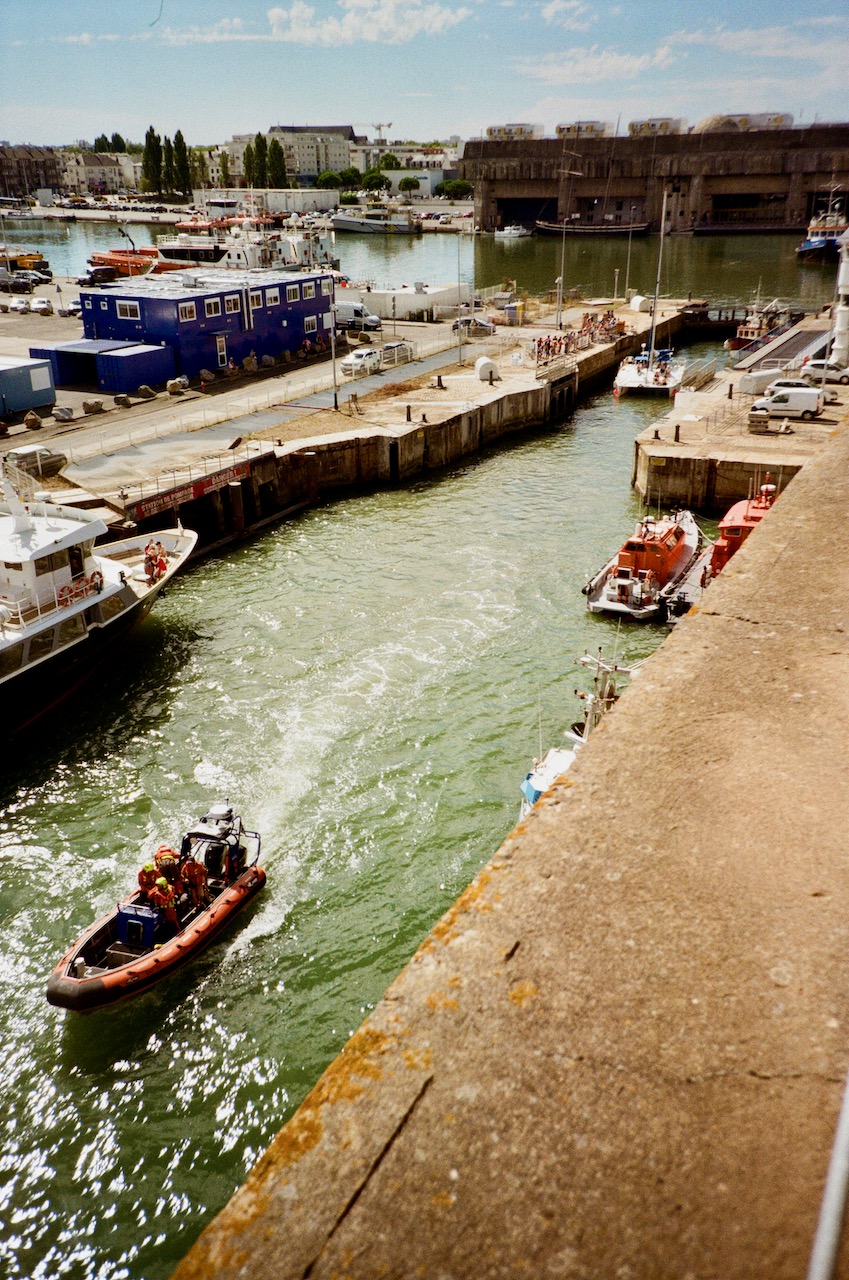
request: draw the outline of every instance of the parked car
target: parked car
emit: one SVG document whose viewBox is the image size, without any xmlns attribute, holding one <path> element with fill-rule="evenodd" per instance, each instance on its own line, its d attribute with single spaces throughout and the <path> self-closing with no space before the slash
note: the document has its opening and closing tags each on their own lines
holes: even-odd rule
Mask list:
<svg viewBox="0 0 849 1280">
<path fill-rule="evenodd" d="M 0 290 L 11 293 L 24 294 L 32 294 L 34 286 L 27 280 L 18 278 L 3 271 L 0 275 Z"/>
<path fill-rule="evenodd" d="M 392 366 L 412 361 L 414 357 L 413 349 L 410 343 L 400 340 L 388 342 L 384 345 L 381 351 L 382 362 L 384 366 Z"/>
<path fill-rule="evenodd" d="M 452 327 L 454 331 L 462 330 L 467 336 L 493 336 L 496 332 L 496 326 L 491 322 L 476 316 L 463 316 L 455 320 Z"/>
<path fill-rule="evenodd" d="M 808 361 L 801 370 L 801 376 L 809 383 L 818 383 L 822 381 L 839 383 L 843 385 L 849 384 L 849 367 L 845 367 L 830 359 L 814 359 Z"/>
<path fill-rule="evenodd" d="M 812 419 L 822 413 L 823 403 L 823 396 L 816 387 L 809 386 L 803 389 L 781 390 L 774 395 L 755 400 L 751 406 L 751 414 L 763 414 L 769 417 Z"/>
<path fill-rule="evenodd" d="M 116 278 L 117 274 L 114 268 L 105 266 L 100 266 L 96 267 L 92 267 L 86 275 L 77 278 L 76 283 L 80 286 L 97 286 L 113 282 Z"/>
<path fill-rule="evenodd" d="M 77 298 L 70 301 L 67 305 L 67 314 L 71 316 L 77 317 L 81 316 L 82 310 L 82 304 L 80 299 Z"/>
<path fill-rule="evenodd" d="M 65 454 L 41 445 L 34 444 L 21 446 L 5 454 L 5 460 L 29 474 L 45 477 L 56 475 L 67 465 L 68 460 Z"/>
<path fill-rule="evenodd" d="M 379 369 L 381 360 L 379 351 L 369 348 L 360 348 L 353 351 L 341 360 L 340 367 L 343 373 L 355 376 L 361 376 Z"/>
<path fill-rule="evenodd" d="M 9 302 L 9 313 L 27 314 L 31 311 L 29 300 L 22 297 L 16 297 Z"/>
<path fill-rule="evenodd" d="M 48 271 L 31 269 L 26 269 L 13 272 L 13 278 L 25 280 L 34 286 L 52 283 L 52 272 Z"/>
<path fill-rule="evenodd" d="M 781 390 L 810 388 L 811 383 L 800 377 L 784 377 L 773 380 L 763 391 L 764 396 L 771 397 Z M 838 392 L 832 387 L 824 387 L 823 392 L 824 403 L 834 403 L 838 398 Z"/>
<path fill-rule="evenodd" d="M 35 297 L 30 304 L 30 310 L 34 313 L 45 315 L 52 315 L 54 310 L 53 305 L 50 299 L 43 297 Z"/>
</svg>

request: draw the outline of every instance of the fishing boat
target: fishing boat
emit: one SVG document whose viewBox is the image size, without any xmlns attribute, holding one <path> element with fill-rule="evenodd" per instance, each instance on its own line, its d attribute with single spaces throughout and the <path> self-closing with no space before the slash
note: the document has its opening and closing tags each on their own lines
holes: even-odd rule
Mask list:
<svg viewBox="0 0 849 1280">
<path fill-rule="evenodd" d="M 220 936 L 246 904 L 264 887 L 266 874 L 258 865 L 261 844 L 260 833 L 246 830 L 240 817 L 227 801 L 215 804 L 183 837 L 178 851 L 161 845 L 151 875 L 160 869 L 168 887 L 164 897 L 171 905 L 166 908 L 150 904 L 160 899 L 140 887 L 82 933 L 60 960 L 47 983 L 46 998 L 51 1005 L 81 1013 L 99 1010 L 146 991 L 188 963 Z"/>
<path fill-rule="evenodd" d="M 614 380 L 614 396 L 635 392 L 672 395 L 682 386 L 686 368 L 686 361 L 675 358 L 672 348 L 656 348 L 658 302 L 666 221 L 666 209 L 667 195 L 664 189 L 661 217 L 661 230 L 658 251 L 656 277 L 651 312 L 650 338 L 648 348 L 643 344 L 640 354 L 625 359 L 620 365 Z"/>
<path fill-rule="evenodd" d="M 785 304 L 776 299 L 762 307 L 758 300 L 748 309 L 745 319 L 738 325 L 735 335 L 724 342 L 724 347 L 729 350 L 738 350 L 743 348 L 756 349 L 753 344 L 761 345 L 779 335 L 801 318 L 804 312 L 794 312 Z"/>
<path fill-rule="evenodd" d="M 636 620 L 666 620 L 677 589 L 702 549 L 702 534 L 692 512 L 678 511 L 667 517 L 644 517 L 637 524 L 635 530 L 622 547 L 581 589 L 587 597 L 587 607 L 591 612 L 623 615 Z"/>
<path fill-rule="evenodd" d="M 830 262 L 837 262 L 839 258 L 840 239 L 849 229 L 849 218 L 845 208 L 841 207 L 835 197 L 836 189 L 832 191 L 827 210 L 819 212 L 813 217 L 808 225 L 805 239 L 795 249 L 797 261 L 805 263 Z"/>
<path fill-rule="evenodd" d="M 605 661 L 600 650 L 596 656 L 586 654 L 580 659 L 581 665 L 595 670 L 591 692 L 573 691 L 583 704 L 582 717 L 563 733 L 568 745 L 551 748 L 536 761 L 520 786 L 522 797 L 519 818 L 524 819 L 543 793 L 548 790 L 557 778 L 566 773 L 598 724 L 615 703 L 618 697 L 616 681 L 620 675 L 632 676 L 638 670 L 639 663 L 628 665 Z"/>
<path fill-rule="evenodd" d="M 710 565 L 710 574 L 714 577 L 721 571 L 774 504 L 776 493 L 776 488 L 768 472 L 765 481 L 760 487 L 757 495 L 735 503 L 719 522 L 718 535 L 713 547 Z"/>
<path fill-rule="evenodd" d="M 244 270 L 271 267 L 288 270 L 310 269 L 318 264 L 334 265 L 336 261 L 330 236 L 316 231 L 257 230 L 254 226 L 237 224 L 225 226 L 212 226 L 192 232 L 186 230 L 158 237 L 155 250 L 158 256 L 157 271 L 202 266 Z"/>
<path fill-rule="evenodd" d="M 101 546 L 94 544 L 108 532 L 105 522 L 86 511 L 36 499 L 33 481 L 8 465 L 0 470 L 0 699 L 0 737 L 11 737 L 32 725 L 71 694 L 102 664 L 121 638 L 148 614 L 162 590 L 174 577 L 194 550 L 198 534 L 181 528 L 164 530 L 155 535 L 162 550 L 152 565 L 149 535 L 139 534 Z"/>
</svg>

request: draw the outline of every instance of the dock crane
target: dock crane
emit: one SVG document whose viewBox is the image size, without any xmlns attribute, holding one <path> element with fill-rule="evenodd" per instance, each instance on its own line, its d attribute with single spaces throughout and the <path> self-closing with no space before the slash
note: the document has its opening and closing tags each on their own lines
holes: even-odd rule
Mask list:
<svg viewBox="0 0 849 1280">
<path fill-rule="evenodd" d="M 377 131 L 377 141 L 383 144 L 384 140 L 382 130 L 392 128 L 392 122 L 381 122 L 377 123 L 369 122 L 355 122 L 354 127 L 361 126 L 367 126 Z"/>
</svg>

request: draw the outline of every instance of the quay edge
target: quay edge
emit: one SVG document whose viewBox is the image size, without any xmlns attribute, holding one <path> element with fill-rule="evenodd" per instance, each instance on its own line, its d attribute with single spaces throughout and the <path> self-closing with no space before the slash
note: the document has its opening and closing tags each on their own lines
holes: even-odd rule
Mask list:
<svg viewBox="0 0 849 1280">
<path fill-rule="evenodd" d="M 369 1280 L 379 1274 L 469 1277 L 628 1275 L 638 1280 L 676 1274 L 737 1280 L 795 1280 L 806 1271 L 849 1059 L 849 989 L 845 961 L 849 887 L 842 816 L 849 805 L 849 616 L 834 587 L 849 557 L 849 421 L 846 417 L 693 610 L 647 663 L 571 769 L 514 831 L 425 942 L 173 1274 L 173 1280 L 252 1280 L 256 1277 Z M 849 1253 L 844 1246 L 836 1276 L 849 1276 Z"/>
</svg>

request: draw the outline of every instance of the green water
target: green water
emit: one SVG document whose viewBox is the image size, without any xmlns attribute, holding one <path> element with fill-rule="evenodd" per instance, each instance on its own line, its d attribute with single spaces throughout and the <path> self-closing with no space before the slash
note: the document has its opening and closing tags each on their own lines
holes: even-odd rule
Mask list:
<svg viewBox="0 0 849 1280">
<path fill-rule="evenodd" d="M 437 920 L 508 833 L 518 813 L 520 782 L 533 757 L 576 717 L 573 689 L 587 687 L 576 658 L 587 648 L 614 652 L 615 624 L 586 613 L 580 587 L 621 542 L 639 512 L 629 486 L 633 439 L 659 411 L 650 402 L 604 394 L 588 402 L 562 428 L 493 453 L 428 483 L 319 508 L 216 560 L 203 561 L 180 577 L 128 646 L 124 656 L 30 745 L 4 760 L 0 791 L 0 989 L 6 1070 L 0 1163 L 0 1275 L 31 1280 L 158 1280 L 167 1276 Z M 77 1018 L 46 1006 L 44 984 L 59 955 L 83 927 L 125 893 L 160 840 L 174 841 L 210 801 L 226 795 L 261 833 L 268 887 L 224 941 L 160 990 L 109 1013 Z M 436 235 L 430 240 L 389 250 L 353 245 L 351 273 L 436 281 L 457 264 L 494 282 L 509 269 L 531 290 L 544 286 L 560 248 L 555 240 L 509 245 Z M 763 279 L 763 296 L 801 297 L 803 272 L 778 254 L 783 238 L 743 244 L 739 241 L 671 241 L 670 292 L 682 291 L 676 244 L 687 250 L 694 291 L 750 297 Z M 606 246 L 598 261 L 572 250 L 588 292 L 599 292 L 621 247 Z M 619 654 L 630 661 L 651 652 L 666 632 L 652 626 L 627 629 Z M 631 269 L 643 276 L 657 247 L 642 243 Z M 829 297 L 833 278 L 804 275 Z"/>
<path fill-rule="evenodd" d="M 566 288 L 580 289 L 584 296 L 612 297 L 618 281 L 618 297 L 624 297 L 626 282 L 640 293 L 653 294 L 656 273 L 658 236 L 632 237 L 630 252 L 627 238 L 596 242 L 587 237 L 567 238 L 565 246 L 559 237 L 537 237 L 508 241 L 482 236 L 428 233 L 418 237 L 336 236 L 336 248 L 343 269 L 355 280 L 370 279 L 379 287 L 423 282 L 433 285 L 462 281 L 486 288 L 512 279 L 533 295 L 556 288 L 555 281 L 562 272 Z M 753 301 L 760 283 L 763 302 L 776 298 L 812 311 L 833 299 L 836 275 L 834 264 L 797 264 L 794 252 L 799 236 L 742 236 L 712 237 L 670 236 L 665 239 L 660 290 L 668 296 L 706 297 L 711 300 L 744 303 Z M 115 223 L 6 219 L 5 230 L 9 244 L 41 250 L 57 275 L 81 275 L 92 251 L 128 246 Z M 136 245 L 153 243 L 155 236 L 173 231 L 159 224 L 139 224 L 126 228 Z"/>
</svg>

